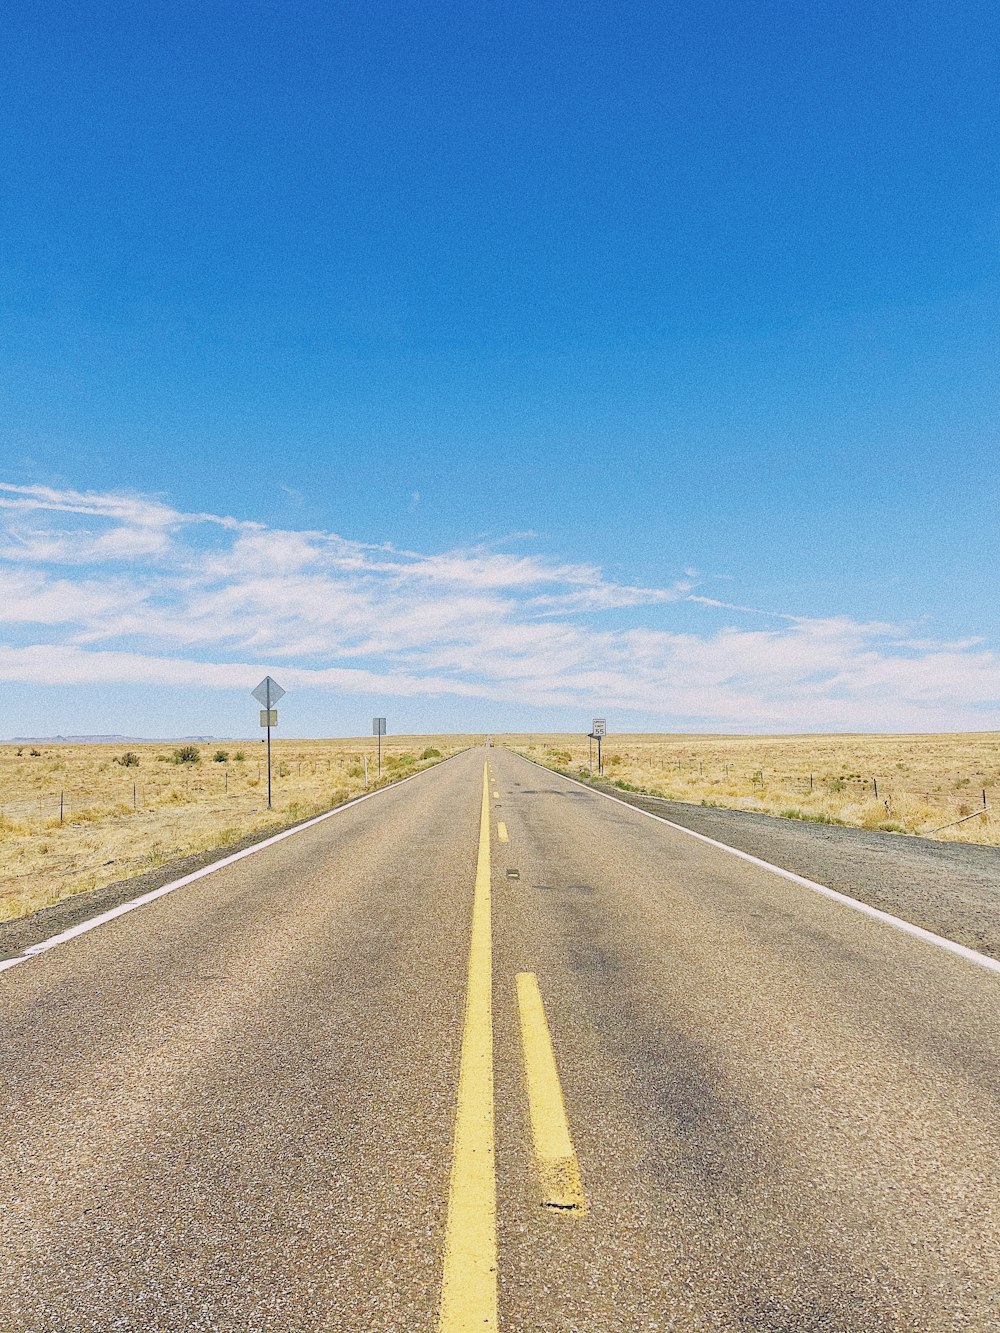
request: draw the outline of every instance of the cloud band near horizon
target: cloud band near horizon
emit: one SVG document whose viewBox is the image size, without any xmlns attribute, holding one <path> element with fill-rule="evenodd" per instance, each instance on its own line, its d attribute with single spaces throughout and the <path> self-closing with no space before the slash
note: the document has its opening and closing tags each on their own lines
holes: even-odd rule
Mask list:
<svg viewBox="0 0 1000 1333">
<path fill-rule="evenodd" d="M 679 730 L 918 731 L 995 729 L 1000 705 L 1000 652 L 977 636 L 947 643 L 903 625 L 760 611 L 705 595 L 697 575 L 685 570 L 669 587 L 623 585 L 606 579 L 596 566 L 488 546 L 428 553 L 354 541 L 323 531 L 278 529 L 217 514 L 183 514 L 155 496 L 80 491 L 0 482 L 0 680 L 42 686 L 121 683 L 216 689 L 250 688 L 264 670 L 280 671 L 290 687 L 370 695 L 464 700 L 647 715 Z M 700 607 L 714 622 L 701 633 L 670 627 L 679 602 Z M 613 611 L 615 629 L 601 623 Z"/>
</svg>

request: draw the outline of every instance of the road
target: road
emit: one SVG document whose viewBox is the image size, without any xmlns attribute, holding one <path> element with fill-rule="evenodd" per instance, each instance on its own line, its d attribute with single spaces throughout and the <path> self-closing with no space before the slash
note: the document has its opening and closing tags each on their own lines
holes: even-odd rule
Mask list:
<svg viewBox="0 0 1000 1333">
<path fill-rule="evenodd" d="M 1000 1328 L 999 977 L 505 752 L 476 749 L 0 974 L 0 1328 L 13 1331 L 210 1330 L 306 1333 L 314 1330 L 694 1331 L 773 1333 L 989 1330 Z"/>
</svg>

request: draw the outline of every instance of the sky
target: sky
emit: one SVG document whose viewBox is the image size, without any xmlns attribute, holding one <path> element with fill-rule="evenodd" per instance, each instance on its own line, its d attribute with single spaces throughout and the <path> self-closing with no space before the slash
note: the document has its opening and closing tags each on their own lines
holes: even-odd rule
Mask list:
<svg viewBox="0 0 1000 1333">
<path fill-rule="evenodd" d="M 251 735 L 258 717 L 248 692 L 267 670 L 289 691 L 279 710 L 283 735 L 361 735 L 384 713 L 390 731 L 586 730 L 597 715 L 614 730 L 779 732 L 982 730 L 1000 727 L 998 355 L 1000 348 L 1000 12 L 990 3 L 617 3 L 295 3 L 26 3 L 4 18 L 0 132 L 0 734 Z"/>
</svg>

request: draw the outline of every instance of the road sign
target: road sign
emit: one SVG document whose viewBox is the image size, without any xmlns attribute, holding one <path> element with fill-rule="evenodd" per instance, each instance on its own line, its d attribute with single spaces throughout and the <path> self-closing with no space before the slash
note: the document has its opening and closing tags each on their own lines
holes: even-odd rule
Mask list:
<svg viewBox="0 0 1000 1333">
<path fill-rule="evenodd" d="M 606 736 L 606 720 L 602 718 L 593 718 L 592 734 L 595 738 L 599 736 Z"/>
<path fill-rule="evenodd" d="M 284 695 L 286 691 L 281 687 L 270 676 L 266 676 L 251 693 L 265 709 L 272 709 Z"/>
<path fill-rule="evenodd" d="M 377 717 L 372 720 L 373 729 L 372 734 L 375 736 L 382 736 L 386 735 L 386 717 L 379 718 Z"/>
<path fill-rule="evenodd" d="M 272 727 L 277 725 L 277 712 L 274 706 L 286 693 L 268 674 L 250 694 L 263 705 L 260 714 L 260 725 L 267 728 L 268 810 L 272 808 L 271 731 Z"/>
</svg>

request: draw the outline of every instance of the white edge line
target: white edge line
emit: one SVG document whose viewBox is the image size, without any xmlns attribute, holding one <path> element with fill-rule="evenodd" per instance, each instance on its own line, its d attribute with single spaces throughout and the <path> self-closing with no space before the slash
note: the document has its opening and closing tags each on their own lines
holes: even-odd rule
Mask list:
<svg viewBox="0 0 1000 1333">
<path fill-rule="evenodd" d="M 261 851 L 270 846 L 295 835 L 376 796 L 395 790 L 431 770 L 424 769 L 387 786 L 361 795 L 332 809 L 263 840 L 209 865 L 119 905 L 27 948 L 19 955 L 0 961 L 0 973 L 84 934 L 193 882 Z M 452 755 L 441 761 L 456 757 Z"/>
<path fill-rule="evenodd" d="M 664 824 L 673 829 L 773 873 L 893 928 L 913 936 L 1000 976 L 1000 961 L 983 954 L 828 887 L 794 873 L 639 807 L 621 798 L 602 791 L 556 771 L 522 755 L 529 762 L 588 791 Z"/>
</svg>

